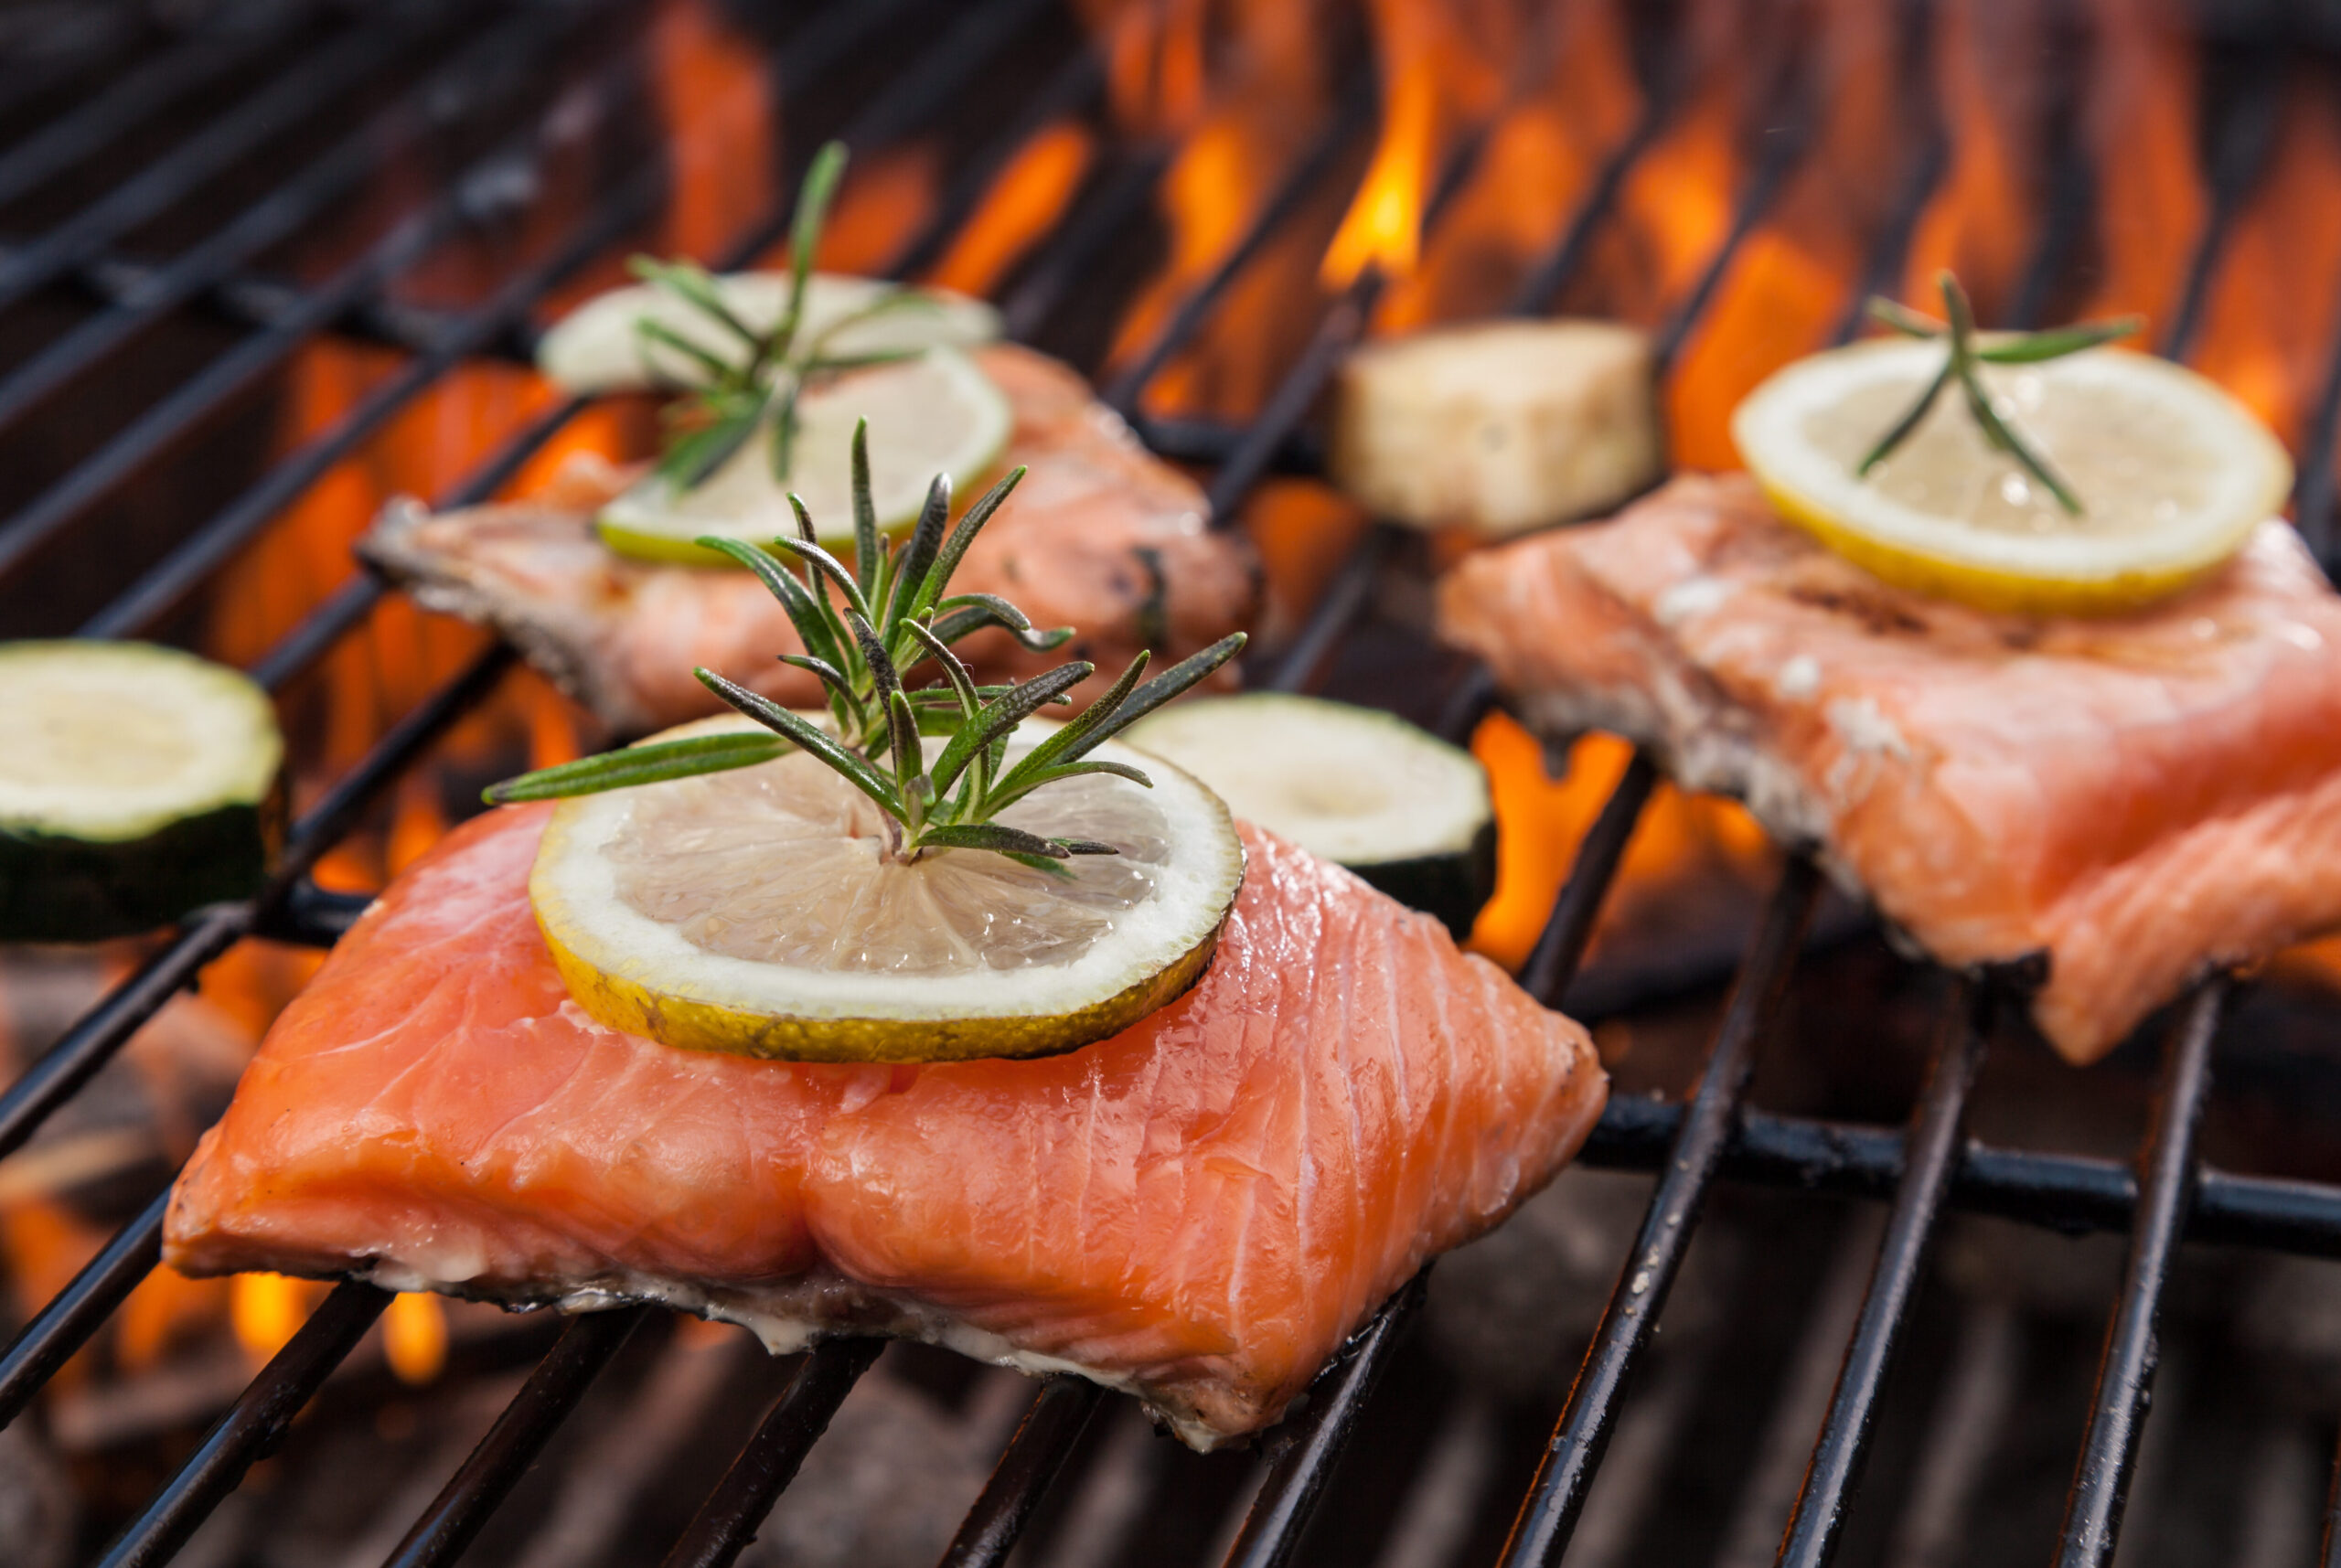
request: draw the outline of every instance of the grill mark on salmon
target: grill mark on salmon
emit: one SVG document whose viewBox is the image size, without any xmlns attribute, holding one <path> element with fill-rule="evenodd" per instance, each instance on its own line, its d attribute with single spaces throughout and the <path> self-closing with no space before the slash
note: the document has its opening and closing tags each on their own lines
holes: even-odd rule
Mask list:
<svg viewBox="0 0 2341 1568">
<path fill-rule="evenodd" d="M 412 500 L 392 503 L 358 546 L 361 556 L 428 607 L 494 627 L 617 734 L 635 734 L 723 709 L 690 672 L 703 665 L 789 706 L 819 706 L 818 680 L 775 657 L 803 651 L 793 626 L 769 593 L 747 572 L 636 561 L 607 551 L 593 533 L 592 516 L 639 473 L 592 459 L 573 463 L 538 497 L 433 515 Z M 1020 346 L 991 345 L 974 357 L 1009 399 L 1016 415 L 1003 466 L 1028 465 L 1026 479 L 974 545 L 953 581 L 953 591 L 1008 596 L 1041 627 L 1079 626 L 1076 644 L 1051 655 L 1033 655 L 997 630 L 976 634 L 958 646 L 984 680 L 1026 677 L 1075 656 L 1101 666 L 1077 700 L 1096 696 L 1143 646 L 1175 660 L 1253 623 L 1262 585 L 1256 559 L 1241 536 L 1206 528 L 1204 496 L 1189 478 L 1150 455 L 1070 368 Z"/>
<path fill-rule="evenodd" d="M 173 1193 L 165 1256 L 191 1274 L 269 1269 L 572 1307 L 651 1297 L 749 1325 L 777 1352 L 843 1328 L 919 1337 L 1032 1371 L 1071 1370 L 1138 1395 L 1202 1449 L 1270 1424 L 1368 1312 L 1428 1259 L 1496 1224 L 1572 1157 L 1603 1108 L 1607 1081 L 1580 1027 L 1533 1002 L 1502 972 L 1351 875 L 1247 827 L 1248 874 L 1209 970 L 1189 995 L 1116 1037 L 1060 1057 L 899 1067 L 786 1063 L 678 1051 L 599 1026 L 566 997 L 531 915 L 525 883 L 549 807 L 519 807 L 469 823 L 412 869 L 360 920 L 277 1024 Z"/>
<path fill-rule="evenodd" d="M 2269 521 L 2227 567 L 2177 598 L 2112 618 L 2026 619 L 1920 597 L 1878 581 L 1780 521 L 1744 476 L 1681 478 L 1606 523 L 1545 536 L 1468 558 L 1440 585 L 1442 635 L 1487 662 L 1520 715 L 1549 739 L 1603 727 L 1653 747 L 1684 784 L 1741 795 L 1783 842 L 1817 850 L 1835 876 L 1939 960 L 1963 967 L 2047 956 L 2032 1016 L 2049 1042 L 2074 1062 L 2095 1061 L 2195 977 L 2341 924 L 2341 605 L 2289 526 Z"/>
</svg>

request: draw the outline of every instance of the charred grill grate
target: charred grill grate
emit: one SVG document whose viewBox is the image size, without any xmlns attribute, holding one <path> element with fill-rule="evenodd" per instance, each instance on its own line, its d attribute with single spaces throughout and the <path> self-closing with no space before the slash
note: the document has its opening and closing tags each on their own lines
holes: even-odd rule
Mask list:
<svg viewBox="0 0 2341 1568">
<path fill-rule="evenodd" d="M 196 308 L 233 328 L 234 342 L 0 522 L 0 590 L 25 577 L 71 526 L 134 482 L 303 346 L 329 330 L 398 346 L 406 357 L 335 423 L 184 537 L 80 628 L 87 636 L 150 634 L 317 480 L 466 358 L 516 350 L 542 298 L 652 216 L 667 188 L 656 149 L 645 149 L 564 233 L 477 304 L 438 316 L 399 306 L 388 286 L 482 212 L 527 197 L 559 123 L 521 73 L 495 68 L 584 37 L 622 6 L 516 6 L 482 28 L 468 8 L 432 4 L 281 16 L 235 33 L 194 27 L 0 154 L 0 199 L 32 190 L 256 60 L 265 83 L 0 258 L 0 303 L 69 288 L 100 303 L 97 314 L 0 372 L 0 427 L 14 426 L 172 314 Z M 1943 1214 L 1956 1209 L 2130 1236 L 2057 1561 L 2110 1563 L 2156 1360 L 2156 1320 L 2182 1239 L 2341 1256 L 2341 1188 L 2210 1169 L 2195 1150 L 2228 984 L 2206 983 L 2174 1013 L 2151 1129 L 2134 1164 L 1982 1145 L 1962 1125 L 1998 997 L 1991 980 L 1951 987 L 1925 1085 L 1903 1131 L 1773 1115 L 1746 1104 L 1757 1045 L 1770 1028 L 1822 891 L 1813 864 L 1792 857 L 1772 892 L 1691 1096 L 1680 1104 L 1619 1096 L 1586 1151 L 1587 1163 L 1659 1173 L 1641 1226 L 1503 1553 L 1508 1565 L 1559 1562 L 1709 1191 L 1724 1179 L 1884 1200 L 1889 1215 L 1779 1562 L 1826 1563 L 1861 1471 L 1885 1379 Z M 307 874 L 439 738 L 496 689 L 513 656 L 495 647 L 403 718 L 295 825 L 278 880 L 257 901 L 200 912 L 0 1096 L 0 1156 L 14 1152 L 205 965 L 249 935 L 331 944 L 358 901 L 318 891 Z M 1108 395 L 1165 451 L 1215 465 L 1210 501 L 1223 522 L 1265 474 L 1311 461 L 1297 432 L 1342 353 L 1363 336 L 1383 280 L 1371 271 L 1326 306 L 1316 333 L 1245 427 L 1145 419 L 1139 396 L 1295 215 L 1350 167 L 1372 127 L 1371 93 L 1353 91 Z M 785 95 L 925 27 L 924 42 L 835 128 L 860 150 L 879 149 L 925 128 L 1046 16 L 1040 0 L 987 0 L 961 10 L 888 0 L 828 8 L 794 26 L 773 66 Z M 370 1285 L 337 1285 L 109 1551 L 110 1564 L 166 1561 L 268 1450 L 390 1300 Z M 389 1559 L 401 1566 L 454 1562 L 651 1308 L 579 1317 Z M 1284 1427 L 1226 1561 L 1256 1568 L 1289 1561 L 1424 1294 L 1420 1278 L 1379 1310 Z M 728 1563 L 756 1529 L 880 1347 L 848 1339 L 809 1351 L 666 1562 Z M 375 175 L 416 123 L 506 115 L 512 122 L 419 208 L 321 283 L 296 288 L 252 271 L 255 261 Z M 139 263 L 120 248 L 129 235 L 342 93 L 390 72 L 404 85 L 213 234 L 163 263 Z M 1000 1563 L 1107 1398 L 1089 1383 L 1043 1382 L 945 1558 L 954 1564 Z M 0 1424 L 13 1417 L 157 1264 L 164 1200 L 157 1196 L 0 1354 Z M 1153 192 L 1168 154 L 1142 145 L 1107 166 L 1021 274 L 1007 307 L 1021 334 L 1042 331 L 1079 291 L 1085 268 Z M 1540 996 L 1564 1001 L 1657 773 L 1637 756 L 1585 840 L 1524 976 Z M 936 257 L 1021 144 L 1058 114 L 1092 110 L 1105 85 L 1098 59 L 1076 48 L 1018 117 L 975 150 L 893 265 L 910 272 Z M 1627 133 L 1513 304 L 1534 313 L 1563 293 L 1683 95 L 1662 71 L 1639 123 Z M 1724 235 L 1659 334 L 1671 359 L 1802 155 L 1811 106 L 1791 102 L 1746 175 Z M 2208 276 L 2269 144 L 2263 92 L 2243 90 L 2215 144 L 2213 203 L 2165 347 L 2192 346 Z M 1373 530 L 1263 677 L 1288 689 L 1316 685 L 1366 613 L 1394 533 Z M 365 621 L 384 590 L 362 576 L 323 599 L 253 669 L 273 689 L 306 673 Z M 2088 198 L 2085 162 L 2071 141 L 2020 301 L 2035 315 L 2067 261 Z M 2329 533 L 2341 351 L 2336 343 L 2300 464 L 2302 526 L 2320 543 Z M 1864 282 L 1892 279 L 1947 158 L 1940 131 L 1920 137 Z M 582 411 L 573 400 L 534 415 L 441 505 L 487 498 Z M 1481 148 L 1469 136 L 1435 183 L 1426 222 L 1438 225 Z M 1467 676 L 1449 698 L 1448 729 L 1465 732 L 1490 702 L 1484 678 Z M 618 93 L 631 67 L 621 47 L 582 77 L 586 97 Z M 723 259 L 734 264 L 766 250 L 782 228 L 775 214 Z M 68 80 L 96 67 L 73 56 L 44 68 Z"/>
</svg>

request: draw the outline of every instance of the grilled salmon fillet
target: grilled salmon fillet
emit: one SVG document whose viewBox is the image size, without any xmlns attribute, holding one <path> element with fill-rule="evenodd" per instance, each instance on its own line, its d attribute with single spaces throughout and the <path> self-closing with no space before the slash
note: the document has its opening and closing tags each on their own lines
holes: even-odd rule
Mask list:
<svg viewBox="0 0 2341 1568">
<path fill-rule="evenodd" d="M 776 655 L 804 651 L 792 624 L 768 592 L 748 572 L 646 562 L 614 555 L 597 540 L 592 517 L 634 476 L 612 464 L 571 469 L 547 495 L 434 515 L 410 500 L 388 507 L 358 546 L 360 555 L 428 607 L 495 627 L 617 734 L 638 733 L 722 709 L 690 672 L 702 665 L 788 705 L 818 707 L 823 697 L 815 677 L 778 662 Z M 991 345 L 974 356 L 1015 410 L 1005 463 L 1030 468 L 1016 493 L 987 528 L 953 579 L 953 592 L 993 592 L 1019 605 L 1039 627 L 1078 625 L 1083 636 L 1053 655 L 1032 655 L 1001 632 L 978 633 L 959 646 L 983 679 L 1023 677 L 1078 656 L 1099 664 L 1099 690 L 1143 647 L 1175 660 L 1249 624 L 1257 608 L 1260 573 L 1247 541 L 1207 528 L 1205 500 L 1192 480 L 1151 456 L 1073 369 L 1016 345 Z"/>
<path fill-rule="evenodd" d="M 648 1297 L 747 1325 L 779 1352 L 836 1329 L 919 1337 L 1029 1371 L 1071 1371 L 1137 1393 L 1199 1449 L 1271 1423 L 1369 1311 L 1428 1259 L 1497 1223 L 1574 1154 L 1603 1107 L 1607 1081 L 1580 1027 L 1538 1006 L 1486 960 L 1459 953 L 1442 927 L 1287 843 L 1245 828 L 1249 871 L 1210 969 L 1187 996 L 1117 1036 L 1057 1058 L 910 1066 L 786 1063 L 679 1051 L 596 1024 L 565 993 L 530 912 L 526 882 L 549 807 L 512 807 L 465 825 L 368 911 L 275 1027 L 172 1194 L 165 1256 L 189 1274 L 268 1269 L 579 1308 Z"/>
<path fill-rule="evenodd" d="M 1907 936 L 1953 966 L 2046 955 L 2048 974 L 2032 1006 L 2039 1030 L 2071 1061 L 2094 1061 L 2193 978 L 2341 923 L 2341 604 L 2289 526 L 2272 520 L 2217 574 L 2179 597 L 2117 618 L 2035 619 L 1982 612 L 1890 587 L 1778 519 L 1750 481 L 1737 476 L 1680 478 L 1605 524 L 1552 534 L 1466 559 L 1439 587 L 1441 633 L 1487 662 L 1521 717 L 1545 736 L 1608 729 L 1652 746 L 1687 786 L 1740 795 L 1781 840 L 1811 848 Z"/>
</svg>

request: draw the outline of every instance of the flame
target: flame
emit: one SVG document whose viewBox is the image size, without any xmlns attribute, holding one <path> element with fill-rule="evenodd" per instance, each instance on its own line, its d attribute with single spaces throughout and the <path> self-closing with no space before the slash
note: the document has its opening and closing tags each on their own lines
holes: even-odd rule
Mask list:
<svg viewBox="0 0 2341 1568">
<path fill-rule="evenodd" d="M 1929 50 L 1951 144 L 1951 165 L 1914 231 L 1901 293 L 1908 300 L 1932 297 L 1934 276 L 1945 267 L 1956 271 L 1987 322 L 2006 307 L 2034 243 L 2037 200 L 2033 174 L 2041 167 L 2048 61 L 2041 0 L 1943 0 Z"/>
<path fill-rule="evenodd" d="M 1264 645 L 1276 646 L 1293 635 L 1349 554 L 1363 537 L 1370 522 L 1363 507 L 1329 485 L 1303 480 L 1272 478 L 1257 485 L 1245 502 L 1242 523 L 1258 552 L 1265 581 L 1264 613 L 1256 635 Z"/>
<path fill-rule="evenodd" d="M 1816 48 L 1807 65 L 1820 107 L 1814 139 L 1763 226 L 1744 239 L 1680 355 L 1665 395 L 1676 463 L 1702 470 L 1734 467 L 1738 458 L 1727 433 L 1730 412 L 1757 384 L 1786 361 L 1822 347 L 1858 285 L 1865 261 L 1889 215 L 1912 142 L 1898 110 L 1890 73 L 1879 71 L 1876 61 L 1895 58 L 1893 12 L 1865 0 L 1821 0 Z"/>
<path fill-rule="evenodd" d="M 282 1349 L 302 1326 L 320 1289 L 314 1283 L 277 1274 L 258 1273 L 235 1275 L 230 1281 L 230 1319 L 236 1339 L 254 1363 L 264 1362 Z"/>
<path fill-rule="evenodd" d="M 989 293 L 1033 244 L 1053 228 L 1070 205 L 1096 152 L 1095 135 L 1077 123 L 1063 121 L 1044 128 L 1023 145 L 996 180 L 974 217 L 963 226 L 932 274 L 932 282 L 974 294 Z"/>
<path fill-rule="evenodd" d="M 1617 0 L 1577 0 L 1559 8 L 1554 18 L 1554 70 L 1492 129 L 1448 218 L 1426 244 L 1416 273 L 1385 292 L 1375 312 L 1378 331 L 1401 331 L 1437 320 L 1479 315 L 1502 305 L 1520 283 L 1525 265 L 1550 251 L 1587 193 L 1596 170 L 1630 131 L 1642 106 Z"/>
<path fill-rule="evenodd" d="M 777 143 L 775 106 L 757 51 L 722 23 L 709 0 L 687 0 L 665 6 L 649 30 L 649 56 L 655 97 L 666 123 L 672 185 L 663 239 L 668 251 L 711 257 L 743 227 L 767 209 L 776 181 L 772 151 Z"/>
<path fill-rule="evenodd" d="M 424 1293 L 400 1293 L 392 1298 L 382 1317 L 383 1355 L 396 1376 L 403 1382 L 418 1386 L 437 1378 L 445 1363 L 449 1334 L 444 1308 L 436 1296 Z"/>
<path fill-rule="evenodd" d="M 1346 288 L 1372 266 L 1386 277 L 1406 278 L 1416 266 L 1426 196 L 1438 161 L 1460 125 L 1488 112 L 1504 91 L 1511 63 L 1519 56 L 1526 16 L 1503 5 L 1468 10 L 1436 0 L 1376 0 L 1368 6 L 1384 91 L 1382 136 L 1370 167 L 1321 263 L 1320 280 L 1331 290 Z"/>
<path fill-rule="evenodd" d="M 2202 347 L 2196 357 L 2197 368 L 2221 383 L 2297 446 L 2304 421 L 2318 393 L 2336 320 L 2334 278 L 2341 273 L 2341 108 L 2320 82 L 2304 72 L 2288 84 L 2269 165 L 2235 221 L 2206 302 Z"/>
<path fill-rule="evenodd" d="M 1498 825 L 1497 891 L 1476 923 L 1468 946 L 1509 967 L 1518 969 L 1532 952 L 1583 839 L 1630 760 L 1631 746 L 1613 735 L 1589 734 L 1574 743 L 1559 778 L 1547 774 L 1543 746 L 1513 719 L 1499 712 L 1481 721 L 1470 747 L 1488 771 Z M 1711 886 L 1719 879 L 1747 880 L 1769 852 L 1765 832 L 1741 806 L 1718 797 L 1688 795 L 1663 784 L 1655 791 L 1629 842 L 1601 931 L 1614 929 L 1638 900 L 1659 898 L 1676 888 Z"/>
<path fill-rule="evenodd" d="M 2194 48 L 2171 16 L 2167 0 L 2092 0 L 2100 41 L 2084 102 L 2097 184 L 2095 210 L 2099 229 L 2101 277 L 2090 305 L 2090 315 L 2141 311 L 2158 321 L 2177 305 L 2195 243 L 2209 210 L 2198 155 L 2197 71 Z"/>
<path fill-rule="evenodd" d="M 1383 138 L 1364 181 L 1325 255 L 1320 271 L 1321 281 L 1331 289 L 1346 289 L 1371 265 L 1388 276 L 1406 277 L 1414 272 L 1417 258 L 1424 192 L 1438 121 L 1437 85 L 1424 70 L 1403 69 L 1391 91 Z"/>
</svg>

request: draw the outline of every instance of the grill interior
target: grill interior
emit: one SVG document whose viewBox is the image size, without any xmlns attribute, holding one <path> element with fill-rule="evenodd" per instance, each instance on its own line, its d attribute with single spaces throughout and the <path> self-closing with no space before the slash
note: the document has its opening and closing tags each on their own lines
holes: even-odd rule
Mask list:
<svg viewBox="0 0 2341 1568">
<path fill-rule="evenodd" d="M 837 134 L 857 153 L 830 265 L 970 283 L 999 302 L 1013 335 L 1085 368 L 1155 449 L 1206 474 L 1214 525 L 1256 530 L 1276 591 L 1252 681 L 1389 705 L 1459 740 L 1488 735 L 1489 686 L 1423 638 L 1424 543 L 1323 504 L 1309 415 L 1343 351 L 1373 331 L 1487 312 L 1619 314 L 1655 330 L 1680 460 L 1714 464 L 1721 409 L 1774 363 L 1857 330 L 1860 298 L 1953 259 L 2003 325 L 2151 296 L 2158 347 L 2259 394 L 2299 458 L 2298 521 L 2328 548 L 2341 373 L 2341 248 L 2313 218 L 2341 184 L 2336 37 L 2314 7 L 2169 13 L 2143 4 L 1550 5 L 1416 37 L 1424 58 L 1460 51 L 1427 141 L 1407 143 L 1393 14 L 1287 8 L 1306 47 L 1280 45 L 1273 9 L 886 0 L 775 12 L 675 2 L 251 7 L 24 6 L 0 24 L 0 622 L 10 634 L 165 637 L 237 660 L 285 699 L 302 806 L 279 879 L 259 901 L 203 911 L 40 1040 L 0 1102 L 0 1154 L 33 1160 L 89 1105 L 125 1042 L 201 976 L 331 944 L 379 876 L 513 763 L 603 742 L 497 646 L 415 613 L 347 562 L 351 489 L 388 475 L 449 507 L 502 495 L 574 445 L 644 435 L 636 413 L 551 400 L 519 369 L 534 329 L 647 247 L 736 265 L 771 253 L 809 149 Z M 384 1292 L 336 1285 L 251 1379 L 33 1402 L 156 1269 L 166 1165 L 74 1187 L 78 1213 L 120 1229 L 54 1294 L 16 1271 L 26 1321 L 0 1360 L 0 1416 L 97 1457 L 74 1561 L 321 1561 L 723 1563 L 819 1559 L 824 1538 L 878 1560 L 890 1517 L 954 1516 L 946 1563 L 1975 1563 L 2050 1552 L 2062 1563 L 2123 1563 L 2341 1562 L 2319 1524 L 2341 1395 L 2341 1321 L 2318 1304 L 2341 1242 L 2331 1005 L 2306 962 L 2202 986 L 2103 1067 L 2070 1074 L 2002 1013 L 2010 976 L 1962 980 L 1899 960 L 1805 860 L 1744 845 L 1674 884 L 1609 895 L 1670 801 L 1647 759 L 1579 750 L 1579 784 L 1613 771 L 1549 910 L 1528 897 L 1523 984 L 1598 1026 L 1619 1089 L 1581 1164 L 1510 1227 L 1399 1293 L 1256 1452 L 1199 1459 L 1148 1435 L 1133 1406 L 1077 1380 L 1031 1385 L 909 1347 L 846 1339 L 752 1371 L 735 1338 L 643 1309 L 459 1325 L 444 1380 L 420 1399 L 391 1376 Z M 1415 161 L 1421 264 L 1384 254 L 1333 287 L 1316 272 L 1354 195 Z M 24 1446 L 6 1464 L 37 1510 L 41 1467 Z M 2175 142 L 2154 105 L 2184 93 Z"/>
</svg>

